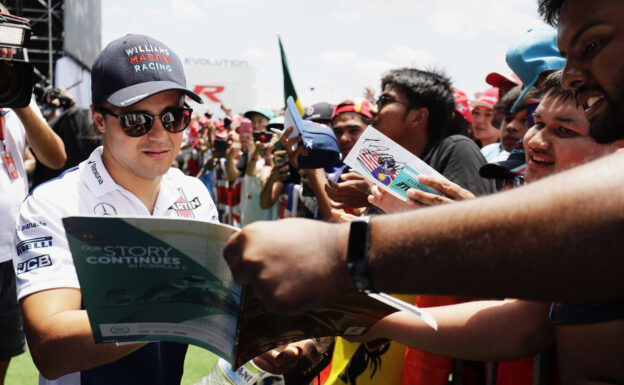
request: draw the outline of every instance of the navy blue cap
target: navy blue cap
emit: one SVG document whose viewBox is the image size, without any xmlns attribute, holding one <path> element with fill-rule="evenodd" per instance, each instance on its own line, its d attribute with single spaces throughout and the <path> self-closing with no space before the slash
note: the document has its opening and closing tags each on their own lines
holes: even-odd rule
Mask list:
<svg viewBox="0 0 624 385">
<path fill-rule="evenodd" d="M 480 168 L 479 173 L 481 177 L 492 179 L 497 178 L 501 179 L 514 177 L 524 173 L 526 169 L 526 157 L 523 144 L 523 139 L 520 139 L 514 146 L 507 160 L 485 164 Z"/>
<path fill-rule="evenodd" d="M 99 54 L 93 64 L 91 76 L 92 80 L 91 87 L 93 100 L 102 99 L 117 107 L 125 107 L 130 106 L 158 93 L 171 90 L 181 91 L 198 103 L 203 103 L 200 96 L 186 89 L 186 81 L 181 61 L 175 53 L 162 42 L 144 35 L 136 35 L 130 34 L 109 43 Z"/>
<path fill-rule="evenodd" d="M 301 144 L 304 148 L 303 153 L 298 158 L 299 168 L 303 169 L 322 168 L 328 167 L 337 164 L 340 159 L 340 151 L 338 141 L 332 129 L 324 124 L 320 124 L 307 120 L 303 120 L 301 134 L 302 140 Z"/>
</svg>

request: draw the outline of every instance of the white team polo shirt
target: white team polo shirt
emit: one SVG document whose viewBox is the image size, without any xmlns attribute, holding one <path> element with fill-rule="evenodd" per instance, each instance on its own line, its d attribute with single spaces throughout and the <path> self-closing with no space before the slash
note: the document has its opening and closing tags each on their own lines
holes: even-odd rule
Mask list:
<svg viewBox="0 0 624 385">
<path fill-rule="evenodd" d="M 68 170 L 59 177 L 36 188 L 21 207 L 15 230 L 15 242 L 16 248 L 13 257 L 17 280 L 17 294 L 19 299 L 36 292 L 48 289 L 64 287 L 80 288 L 62 221 L 63 217 L 75 215 L 99 215 L 150 216 L 148 209 L 135 195 L 114 182 L 105 168 L 101 158 L 102 147 L 98 147 L 85 162 L 84 160 L 79 166 Z M 217 210 L 205 186 L 199 179 L 187 176 L 177 169 L 171 168 L 162 178 L 153 216 L 158 217 L 169 217 L 190 218 L 218 222 Z"/>
</svg>

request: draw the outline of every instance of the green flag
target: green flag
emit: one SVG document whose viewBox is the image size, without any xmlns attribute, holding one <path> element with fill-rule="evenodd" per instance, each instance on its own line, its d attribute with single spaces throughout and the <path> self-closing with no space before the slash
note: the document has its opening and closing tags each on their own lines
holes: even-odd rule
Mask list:
<svg viewBox="0 0 624 385">
<path fill-rule="evenodd" d="M 284 84 L 284 100 L 286 106 L 286 101 L 289 96 L 292 96 L 301 115 L 304 115 L 304 110 L 298 97 L 291 77 L 287 60 L 280 37 L 278 35 L 278 41 L 280 48 L 282 64 Z"/>
</svg>

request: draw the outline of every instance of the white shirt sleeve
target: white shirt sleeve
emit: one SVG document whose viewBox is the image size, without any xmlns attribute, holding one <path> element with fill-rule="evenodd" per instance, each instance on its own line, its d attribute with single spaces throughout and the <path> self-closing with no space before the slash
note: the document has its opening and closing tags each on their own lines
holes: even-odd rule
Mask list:
<svg viewBox="0 0 624 385">
<path fill-rule="evenodd" d="M 15 242 L 16 248 L 13 261 L 16 272 L 17 295 L 19 299 L 39 291 L 62 287 L 79 288 L 79 285 L 61 218 L 62 214 L 54 208 L 31 195 L 26 199 L 21 208 L 17 221 L 15 233 Z"/>
</svg>

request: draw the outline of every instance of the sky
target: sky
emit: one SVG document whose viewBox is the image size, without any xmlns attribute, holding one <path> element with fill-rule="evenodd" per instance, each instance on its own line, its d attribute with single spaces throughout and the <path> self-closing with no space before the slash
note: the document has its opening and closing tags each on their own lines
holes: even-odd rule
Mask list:
<svg viewBox="0 0 624 385">
<path fill-rule="evenodd" d="M 537 16 L 537 0 L 320 0 L 314 1 L 246 0 L 102 0 L 102 46 L 128 33 L 141 33 L 154 37 L 172 48 L 183 61 L 185 57 L 236 60 L 245 60 L 256 72 L 255 89 L 260 103 L 276 108 L 283 107 L 283 82 L 277 35 L 281 35 L 295 86 L 303 104 L 308 105 L 320 101 L 338 102 L 344 99 L 362 96 L 366 87 L 372 87 L 378 96 L 381 75 L 389 69 L 406 66 L 441 70 L 452 79 L 454 86 L 465 91 L 470 97 L 488 87 L 484 78 L 490 71 L 510 75 L 511 71 L 505 63 L 505 53 L 511 43 L 530 28 L 545 25 Z"/>
</svg>

